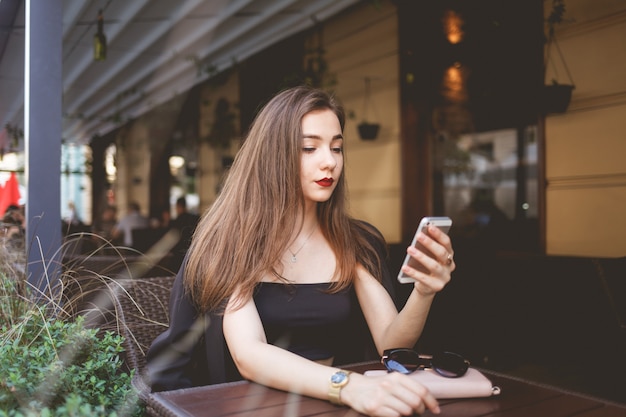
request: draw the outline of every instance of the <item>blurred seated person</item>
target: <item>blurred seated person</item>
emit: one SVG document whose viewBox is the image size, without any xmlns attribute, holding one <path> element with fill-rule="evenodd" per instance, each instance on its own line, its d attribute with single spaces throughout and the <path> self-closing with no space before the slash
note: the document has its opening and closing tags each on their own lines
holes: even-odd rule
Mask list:
<svg viewBox="0 0 626 417">
<path fill-rule="evenodd" d="M 82 223 L 78 214 L 77 211 L 75 204 L 71 201 L 68 204 L 68 213 L 65 219 L 64 219 L 67 224 L 70 225 L 81 225 Z"/>
<path fill-rule="evenodd" d="M 113 205 L 107 205 L 102 212 L 100 219 L 94 224 L 93 232 L 103 238 L 110 241 L 112 240 L 112 233 L 113 229 L 117 223 L 117 207 Z"/>
<path fill-rule="evenodd" d="M 474 190 L 472 201 L 459 214 L 455 221 L 456 224 L 454 232 L 454 236 L 459 238 L 460 243 L 464 239 L 471 242 L 471 246 L 476 246 L 498 248 L 502 248 L 508 235 L 510 221 L 504 211 L 496 205 L 493 189 L 481 188 Z M 476 242 L 483 242 L 479 244 Z"/>
<path fill-rule="evenodd" d="M 111 232 L 111 237 L 113 241 L 123 236 L 123 244 L 128 247 L 133 247 L 133 229 L 141 229 L 149 227 L 149 219 L 141 213 L 141 209 L 139 203 L 135 202 L 131 202 L 128 206 L 128 211 L 126 215 L 121 218 L 113 228 Z"/>
<path fill-rule="evenodd" d="M 169 207 L 163 207 L 159 213 L 159 217 L 152 217 L 150 220 L 150 227 L 157 229 L 169 229 L 171 226 L 171 215 Z"/>
<path fill-rule="evenodd" d="M 174 249 L 175 252 L 180 252 L 184 253 L 188 248 L 197 224 L 200 218 L 198 215 L 188 212 L 187 207 L 186 198 L 183 196 L 176 200 L 176 209 L 177 217 L 170 222 L 170 227 L 176 229 L 180 232 L 180 237 L 179 242 Z"/>
<path fill-rule="evenodd" d="M 1 221 L 2 225 L 1 232 L 5 242 L 9 242 L 14 246 L 21 244 L 23 245 L 25 234 L 25 226 L 24 228 L 25 217 L 21 208 L 16 205 L 10 205 L 6 210 L 4 215 Z"/>
<path fill-rule="evenodd" d="M 24 229 L 25 217 L 23 213 L 23 209 L 16 205 L 10 205 L 6 210 L 3 217 L 2 222 L 6 224 L 11 224 L 17 226 L 23 233 Z"/>
</svg>

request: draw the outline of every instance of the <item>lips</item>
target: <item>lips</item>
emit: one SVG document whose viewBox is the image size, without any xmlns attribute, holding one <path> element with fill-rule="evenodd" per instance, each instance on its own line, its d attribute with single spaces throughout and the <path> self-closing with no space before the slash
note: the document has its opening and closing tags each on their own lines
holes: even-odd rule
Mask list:
<svg viewBox="0 0 626 417">
<path fill-rule="evenodd" d="M 334 181 L 334 179 L 332 178 L 324 178 L 315 182 L 322 187 L 329 187 L 333 185 Z"/>
</svg>

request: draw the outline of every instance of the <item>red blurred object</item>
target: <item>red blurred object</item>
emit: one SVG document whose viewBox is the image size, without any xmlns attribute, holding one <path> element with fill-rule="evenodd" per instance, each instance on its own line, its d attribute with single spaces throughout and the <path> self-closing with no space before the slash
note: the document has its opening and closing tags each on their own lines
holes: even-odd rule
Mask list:
<svg viewBox="0 0 626 417">
<path fill-rule="evenodd" d="M 9 179 L 5 182 L 4 187 L 1 187 L 0 194 L 0 216 L 3 216 L 6 211 L 8 207 L 12 205 L 19 206 L 20 195 L 19 186 L 16 175 L 13 171 L 10 175 Z"/>
</svg>

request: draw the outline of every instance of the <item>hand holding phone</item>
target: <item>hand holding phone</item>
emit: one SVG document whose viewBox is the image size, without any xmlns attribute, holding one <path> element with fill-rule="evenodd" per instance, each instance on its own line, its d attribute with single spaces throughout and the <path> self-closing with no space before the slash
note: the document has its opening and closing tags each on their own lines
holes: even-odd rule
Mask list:
<svg viewBox="0 0 626 417">
<path fill-rule="evenodd" d="M 444 233 L 448 233 L 453 221 L 448 217 L 425 217 L 422 218 L 414 236 L 411 246 L 413 246 L 430 257 L 434 257 L 435 256 L 416 239 L 420 231 L 427 234 L 428 226 L 433 225 L 441 229 Z M 408 254 L 407 254 L 403 263 L 402 268 L 406 265 L 427 274 L 430 272 L 422 265 L 414 259 Z M 415 280 L 403 273 L 401 268 L 397 278 L 400 283 L 414 283 Z"/>
</svg>

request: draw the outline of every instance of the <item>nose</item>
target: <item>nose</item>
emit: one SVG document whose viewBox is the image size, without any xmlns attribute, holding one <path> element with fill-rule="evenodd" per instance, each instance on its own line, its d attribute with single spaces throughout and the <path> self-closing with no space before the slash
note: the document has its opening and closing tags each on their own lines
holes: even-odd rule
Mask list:
<svg viewBox="0 0 626 417">
<path fill-rule="evenodd" d="M 321 163 L 322 169 L 334 170 L 337 165 L 337 161 L 336 156 L 332 151 L 331 149 L 328 149 L 323 152 L 322 160 Z"/>
</svg>

